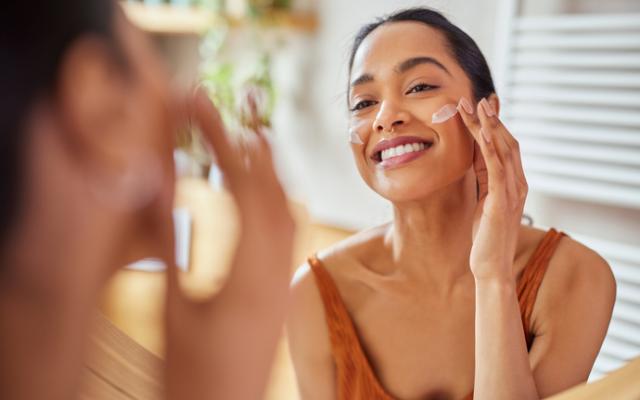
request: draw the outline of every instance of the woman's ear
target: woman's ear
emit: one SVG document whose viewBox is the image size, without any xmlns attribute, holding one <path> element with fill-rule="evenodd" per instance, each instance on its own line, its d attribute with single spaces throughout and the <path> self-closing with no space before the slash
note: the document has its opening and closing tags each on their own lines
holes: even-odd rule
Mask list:
<svg viewBox="0 0 640 400">
<path fill-rule="evenodd" d="M 123 81 L 123 72 L 114 59 L 108 44 L 101 38 L 89 36 L 79 40 L 68 49 L 61 64 L 54 101 L 64 140 L 69 144 L 69 151 L 77 154 L 70 154 L 76 161 L 89 160 L 108 163 L 114 154 L 116 147 L 114 142 L 120 135 L 122 121 L 126 114 L 126 86 Z"/>
<path fill-rule="evenodd" d="M 137 110 L 132 109 L 136 99 L 132 99 L 134 91 L 123 66 L 114 59 L 108 44 L 99 38 L 89 37 L 80 40 L 69 49 L 62 64 L 55 101 L 62 140 L 67 143 L 66 150 L 74 168 L 86 176 L 92 194 L 106 206 L 123 211 L 134 211 L 148 205 L 159 192 L 163 177 L 163 171 L 158 157 L 142 138 L 140 120 L 148 117 L 145 113 L 145 104 L 139 101 Z M 143 116 L 135 118 L 137 112 Z"/>
<path fill-rule="evenodd" d="M 492 93 L 487 99 L 489 103 L 495 111 L 498 116 L 500 115 L 500 102 L 498 97 L 496 93 Z"/>
</svg>

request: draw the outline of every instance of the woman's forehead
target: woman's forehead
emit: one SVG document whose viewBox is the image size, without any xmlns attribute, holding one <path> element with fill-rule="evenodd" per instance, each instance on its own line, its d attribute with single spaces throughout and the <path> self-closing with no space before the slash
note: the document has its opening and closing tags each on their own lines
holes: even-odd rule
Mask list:
<svg viewBox="0 0 640 400">
<path fill-rule="evenodd" d="M 364 39 L 355 54 L 352 69 L 352 75 L 359 73 L 374 73 L 378 69 L 387 67 L 392 68 L 402 61 L 417 55 L 431 57 L 446 65 L 453 63 L 444 35 L 439 31 L 420 22 L 408 21 L 386 23 L 377 28 Z"/>
</svg>

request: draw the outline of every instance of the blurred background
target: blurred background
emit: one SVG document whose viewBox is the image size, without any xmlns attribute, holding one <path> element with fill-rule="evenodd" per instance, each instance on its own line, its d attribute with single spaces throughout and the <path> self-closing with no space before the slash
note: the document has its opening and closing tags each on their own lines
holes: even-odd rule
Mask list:
<svg viewBox="0 0 640 400">
<path fill-rule="evenodd" d="M 390 206 L 366 187 L 355 169 L 348 144 L 346 95 L 348 51 L 356 31 L 364 24 L 383 14 L 411 6 L 429 6 L 442 12 L 475 39 L 490 63 L 503 105 L 502 117 L 521 143 L 530 192 L 525 211 L 539 228 L 556 227 L 598 251 L 611 264 L 618 283 L 618 296 L 609 332 L 590 379 L 594 380 L 640 355 L 640 3 L 636 0 L 485 0 L 472 2 L 464 0 L 399 1 L 383 0 L 171 0 L 121 2 L 125 12 L 157 45 L 176 81 L 185 86 L 201 80 L 211 93 L 233 134 L 242 134 L 246 118 L 239 100 L 249 91 L 258 96 L 262 121 L 268 127 L 279 173 L 300 226 L 295 257 L 297 266 L 314 252 L 358 230 L 390 220 Z M 176 163 L 180 176 L 177 199 L 178 243 L 185 285 L 196 295 L 209 293 L 221 284 L 233 246 L 235 230 L 234 209 L 221 188 L 220 176 L 195 135 L 185 131 L 176 150 Z M 110 321 L 144 349 L 161 356 L 163 275 L 143 262 L 119 273 L 105 292 L 101 309 Z M 295 380 L 283 341 L 274 370 L 268 399 L 297 399 Z"/>
</svg>

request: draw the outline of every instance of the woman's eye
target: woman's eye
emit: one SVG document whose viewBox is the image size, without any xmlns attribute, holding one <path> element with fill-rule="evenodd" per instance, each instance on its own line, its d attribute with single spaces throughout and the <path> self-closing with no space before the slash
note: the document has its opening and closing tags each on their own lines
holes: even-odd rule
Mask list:
<svg viewBox="0 0 640 400">
<path fill-rule="evenodd" d="M 361 110 L 365 108 L 369 107 L 375 104 L 375 101 L 371 100 L 364 100 L 359 102 L 350 110 L 352 111 L 356 111 Z"/>
<path fill-rule="evenodd" d="M 420 83 L 412 87 L 406 94 L 421 92 L 435 89 L 438 87 L 424 83 Z"/>
</svg>

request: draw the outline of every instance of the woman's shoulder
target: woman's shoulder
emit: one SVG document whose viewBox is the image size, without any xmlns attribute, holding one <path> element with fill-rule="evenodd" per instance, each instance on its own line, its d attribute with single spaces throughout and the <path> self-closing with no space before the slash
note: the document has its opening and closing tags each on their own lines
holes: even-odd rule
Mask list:
<svg viewBox="0 0 640 400">
<path fill-rule="evenodd" d="M 609 265 L 605 259 L 594 250 L 568 235 L 564 235 L 560 238 L 556 248 L 548 263 L 547 269 L 538 294 L 538 314 L 551 316 L 568 310 L 560 310 L 559 304 L 574 308 L 573 312 L 579 312 L 591 310 L 596 313 L 600 308 L 604 314 L 610 311 L 615 300 L 616 287 L 615 278 Z M 527 228 L 524 236 L 529 236 L 531 240 L 539 242 L 546 232 L 535 228 Z"/>
<path fill-rule="evenodd" d="M 299 267 L 294 275 L 291 286 L 291 306 L 287 323 L 291 346 L 297 350 L 299 354 L 304 354 L 303 358 L 317 360 L 322 363 L 330 352 L 329 335 L 325 312 L 323 293 L 309 262 L 305 262 Z M 357 283 L 358 279 L 350 279 L 349 271 L 356 270 L 361 257 L 384 240 L 385 225 L 361 231 L 315 254 L 321 265 L 335 285 L 340 293 L 349 293 L 350 299 L 366 288 Z M 323 289 L 327 290 L 326 283 Z"/>
<path fill-rule="evenodd" d="M 389 226 L 390 225 L 386 224 L 360 231 L 324 249 L 318 251 L 313 257 L 316 258 L 323 268 L 336 280 L 342 280 L 343 275 L 348 274 L 362 264 L 362 260 L 381 248 L 384 242 L 384 238 Z M 297 270 L 293 279 L 293 286 L 303 284 L 302 281 L 308 281 L 313 275 L 309 262 L 304 262 Z"/>
<path fill-rule="evenodd" d="M 348 304 L 355 298 L 359 298 L 366 295 L 369 289 L 363 276 L 363 260 L 381 250 L 384 243 L 384 238 L 389 225 L 380 226 L 360 231 L 340 241 L 325 249 L 320 250 L 313 256 L 318 262 L 317 268 L 322 268 L 326 273 L 321 277 L 317 277 L 308 261 L 302 264 L 296 271 L 292 280 L 291 290 L 294 303 L 308 310 L 316 310 L 320 311 L 323 307 L 323 294 L 320 289 L 318 279 L 331 279 L 331 287 L 335 287 L 341 295 L 348 295 L 349 299 L 344 299 Z M 326 291 L 327 282 L 323 282 Z"/>
<path fill-rule="evenodd" d="M 576 277 L 586 276 L 601 277 L 599 278 L 613 277 L 611 270 L 606 260 L 595 251 L 579 241 L 565 234 L 558 241 L 554 252 L 549 261 L 548 270 L 558 278 L 564 279 L 569 283 L 574 281 Z M 549 231 L 533 227 L 523 226 L 521 230 L 520 251 L 525 258 L 531 257 Z"/>
<path fill-rule="evenodd" d="M 568 265 L 591 265 L 585 268 L 601 269 L 608 270 L 608 264 L 597 252 L 566 234 L 558 238 L 557 246 L 551 258 L 550 263 L 565 265 L 565 270 L 569 270 Z M 544 238 L 549 233 L 550 229 L 544 229 L 528 226 L 522 226 L 520 232 L 519 248 L 517 256 L 526 258 L 533 255 Z M 554 230 L 562 232 L 561 230 L 556 229 Z"/>
</svg>

